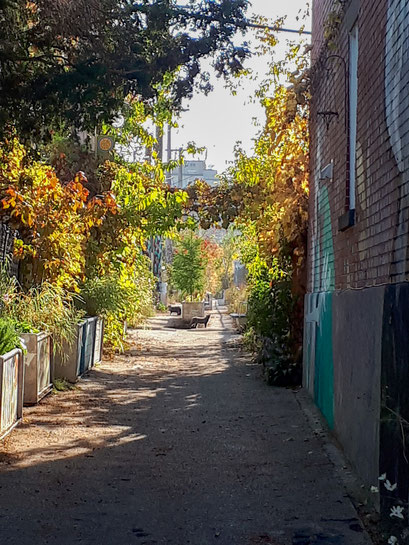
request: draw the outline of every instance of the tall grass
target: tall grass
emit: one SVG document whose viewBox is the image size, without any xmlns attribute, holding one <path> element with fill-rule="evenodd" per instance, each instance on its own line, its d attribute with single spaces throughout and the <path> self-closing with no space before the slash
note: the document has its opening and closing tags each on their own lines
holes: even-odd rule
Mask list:
<svg viewBox="0 0 409 545">
<path fill-rule="evenodd" d="M 76 308 L 73 302 L 72 296 L 62 288 L 46 282 L 39 287 L 32 288 L 27 293 L 19 292 L 15 292 L 8 303 L 5 306 L 4 313 L 17 322 L 26 324 L 30 324 L 33 328 L 51 333 L 53 338 L 54 350 L 61 350 L 65 343 L 72 344 L 74 341 L 77 322 L 84 316 L 84 312 Z"/>
</svg>

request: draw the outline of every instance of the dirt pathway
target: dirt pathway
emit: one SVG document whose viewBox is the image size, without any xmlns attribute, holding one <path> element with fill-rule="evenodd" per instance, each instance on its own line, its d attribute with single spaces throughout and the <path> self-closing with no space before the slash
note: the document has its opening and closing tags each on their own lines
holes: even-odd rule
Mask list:
<svg viewBox="0 0 409 545">
<path fill-rule="evenodd" d="M 214 314 L 209 328 L 188 331 L 165 329 L 166 318 L 160 316 L 151 322 L 152 329 L 132 332 L 133 347 L 128 355 L 105 362 L 79 383 L 78 389 L 47 397 L 39 406 L 26 410 L 23 425 L 16 429 L 0 448 L 0 545 L 76 544 L 135 545 L 171 544 L 176 545 L 250 545 L 255 544 L 292 545 L 364 545 L 369 543 L 323 449 L 323 439 L 312 431 L 292 391 L 268 387 L 260 377 L 260 369 L 237 350 L 237 334 L 231 332 L 228 317 Z"/>
</svg>

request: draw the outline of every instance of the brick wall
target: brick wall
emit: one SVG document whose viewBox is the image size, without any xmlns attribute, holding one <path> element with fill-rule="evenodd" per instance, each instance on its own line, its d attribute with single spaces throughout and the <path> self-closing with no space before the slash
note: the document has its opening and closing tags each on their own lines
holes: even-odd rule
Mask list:
<svg viewBox="0 0 409 545">
<path fill-rule="evenodd" d="M 343 19 L 334 51 L 327 49 L 324 42 L 323 29 L 329 13 L 337 3 L 332 0 L 314 0 L 313 7 L 311 137 L 311 178 L 309 258 L 309 291 L 324 291 L 336 289 L 357 288 L 404 280 L 408 268 L 409 196 L 409 99 L 407 91 L 409 75 L 409 8 L 404 0 L 361 0 L 358 19 L 359 31 L 356 196 L 356 224 L 342 232 L 338 230 L 338 218 L 348 209 L 348 109 L 345 104 L 348 83 L 342 60 L 334 57 L 325 62 L 325 58 L 334 54 L 343 57 L 348 68 L 348 3 L 342 11 Z M 331 123 L 328 130 L 318 112 L 331 109 L 339 114 Z M 331 180 L 320 180 L 320 170 L 333 161 L 333 175 Z"/>
</svg>

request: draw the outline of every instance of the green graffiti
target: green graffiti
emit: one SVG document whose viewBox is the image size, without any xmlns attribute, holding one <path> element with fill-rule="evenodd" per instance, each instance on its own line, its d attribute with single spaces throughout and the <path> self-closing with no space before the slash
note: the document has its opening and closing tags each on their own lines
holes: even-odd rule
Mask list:
<svg viewBox="0 0 409 545">
<path fill-rule="evenodd" d="M 328 189 L 324 186 L 318 191 L 317 214 L 317 235 L 315 239 L 314 253 L 313 288 L 315 293 L 307 294 L 304 355 L 304 368 L 305 385 L 313 395 L 315 403 L 320 409 L 332 429 L 334 425 L 334 379 L 333 356 L 332 323 L 332 293 L 335 289 L 334 253 L 331 214 L 329 200 Z"/>
<path fill-rule="evenodd" d="M 332 328 L 332 293 L 319 293 L 319 319 L 316 330 L 315 370 L 314 383 L 314 399 L 327 421 L 332 430 L 334 423 L 334 378 L 333 355 Z"/>
<path fill-rule="evenodd" d="M 335 287 L 334 253 L 332 227 L 330 205 L 329 201 L 328 188 L 325 186 L 319 190 L 318 202 L 319 242 L 319 248 L 318 261 L 320 269 L 320 273 L 317 279 L 318 285 L 313 287 L 318 291 L 334 291 Z"/>
</svg>

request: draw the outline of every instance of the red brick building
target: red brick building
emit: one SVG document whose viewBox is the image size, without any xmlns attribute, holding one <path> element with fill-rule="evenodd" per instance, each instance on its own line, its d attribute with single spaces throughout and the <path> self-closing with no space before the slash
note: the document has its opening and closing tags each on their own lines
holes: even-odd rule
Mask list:
<svg viewBox="0 0 409 545">
<path fill-rule="evenodd" d="M 402 0 L 313 0 L 312 67 L 310 214 L 308 257 L 308 292 L 305 303 L 304 382 L 343 446 L 348 457 L 368 485 L 377 483 L 378 476 L 386 472 L 389 481 L 398 483 L 397 495 L 408 500 L 409 465 L 406 459 L 406 436 L 402 437 L 402 426 L 409 433 L 409 267 L 409 1 Z"/>
</svg>

